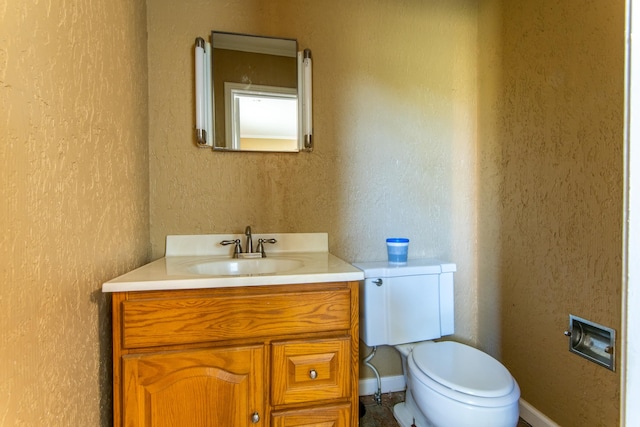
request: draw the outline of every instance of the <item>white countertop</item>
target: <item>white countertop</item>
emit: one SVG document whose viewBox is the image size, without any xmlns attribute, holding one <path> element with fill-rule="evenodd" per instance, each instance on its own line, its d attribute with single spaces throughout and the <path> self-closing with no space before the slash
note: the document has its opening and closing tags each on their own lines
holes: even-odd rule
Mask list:
<svg viewBox="0 0 640 427">
<path fill-rule="evenodd" d="M 301 235 L 285 235 L 281 234 L 263 235 L 263 237 L 276 237 L 284 250 L 277 251 L 276 245 L 267 247 L 267 258 L 297 260 L 301 265 L 287 271 L 271 273 L 244 275 L 211 275 L 192 273 L 194 266 L 200 264 L 231 259 L 232 248 L 228 247 L 221 248 L 210 242 L 217 242 L 235 237 L 245 239 L 242 235 L 222 235 L 190 236 L 198 242 L 190 245 L 188 236 L 181 236 L 177 239 L 167 238 L 167 254 L 171 254 L 104 283 L 102 287 L 102 292 L 113 292 L 190 289 L 291 284 L 302 283 L 314 283 L 364 280 L 364 274 L 361 270 L 327 252 L 326 236 L 322 233 L 312 233 L 313 246 L 302 246 L 303 251 L 293 252 L 287 242 L 299 240 Z M 259 236 L 254 235 L 255 243 Z M 212 247 L 209 251 L 202 248 Z M 178 247 L 185 247 L 184 251 Z M 194 252 L 193 248 L 200 248 Z"/>
</svg>

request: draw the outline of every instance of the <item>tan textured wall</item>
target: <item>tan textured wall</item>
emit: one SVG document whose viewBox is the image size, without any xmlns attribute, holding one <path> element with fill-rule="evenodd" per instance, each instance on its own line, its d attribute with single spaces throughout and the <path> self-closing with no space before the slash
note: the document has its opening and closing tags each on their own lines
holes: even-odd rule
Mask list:
<svg viewBox="0 0 640 427">
<path fill-rule="evenodd" d="M 481 90 L 479 165 L 480 176 L 479 259 L 480 341 L 497 351 L 521 385 L 523 398 L 562 426 L 617 426 L 619 417 L 619 375 L 568 352 L 568 340 L 562 335 L 571 313 L 620 330 L 623 117 L 624 95 L 624 1 L 601 0 L 582 4 L 560 1 L 538 1 L 502 2 L 483 1 L 480 12 Z M 499 300 L 500 310 L 495 313 L 490 302 Z"/>
<path fill-rule="evenodd" d="M 411 256 L 440 256 L 457 262 L 458 335 L 500 355 L 521 383 L 524 398 L 563 425 L 617 425 L 618 376 L 568 353 L 563 332 L 569 311 L 619 329 L 622 104 L 623 4 L 601 0 L 586 8 L 551 1 L 502 6 L 498 0 L 480 1 L 480 61 L 475 63 L 477 11 L 472 1 L 432 2 L 276 2 L 234 1 L 215 6 L 205 2 L 149 1 L 150 160 L 147 164 L 145 6 L 121 1 L 39 5 L 0 0 L 0 201 L 0 309 L 0 425 L 110 425 L 110 385 L 108 308 L 99 283 L 147 261 L 149 216 L 154 259 L 162 254 L 165 234 L 239 231 L 248 223 L 259 231 L 329 231 L 331 251 L 350 261 L 384 258 L 383 238 L 392 234 L 411 236 Z M 314 52 L 316 152 L 298 155 L 213 153 L 193 147 L 192 42 L 212 29 L 294 37 Z M 384 373 L 398 373 L 394 353 L 375 361 Z M 476 184 L 479 189 L 479 264 L 475 260 Z M 475 146 L 476 96 L 480 99 L 478 161 Z M 480 324 L 476 333 L 476 269 L 478 265 Z M 151 169 L 151 208 L 148 212 L 147 172 Z M 475 68 L 482 82 L 476 95 Z"/>
<path fill-rule="evenodd" d="M 478 323 L 480 348 L 501 360 L 501 321 L 503 313 L 507 308 L 500 287 L 501 256 L 500 245 L 502 234 L 502 208 L 501 193 L 503 174 L 502 144 L 504 140 L 500 134 L 503 124 L 502 108 L 503 78 L 502 41 L 503 37 L 502 20 L 502 0 L 483 0 L 479 3 L 478 60 L 479 98 L 478 121 L 478 156 L 477 161 L 478 181 Z"/>
<path fill-rule="evenodd" d="M 410 257 L 436 256 L 457 262 L 457 333 L 464 341 L 476 341 L 476 199 L 476 60 L 477 6 L 474 0 L 433 1 L 389 0 L 363 1 L 269 1 L 236 0 L 224 2 L 152 0 L 148 1 L 149 30 L 151 238 L 154 258 L 163 255 L 166 234 L 241 232 L 249 223 L 256 232 L 329 232 L 330 251 L 348 261 L 386 259 L 385 237 L 401 235 L 411 238 Z M 193 67 L 192 52 L 195 37 L 207 35 L 213 30 L 296 38 L 300 48 L 311 48 L 314 60 L 314 124 L 316 148 L 312 154 L 219 153 L 194 147 Z M 391 353 L 389 370 L 384 355 L 374 361 L 386 372 L 401 373 L 400 365 Z"/>
<path fill-rule="evenodd" d="M 111 426 L 111 340 L 108 299 L 100 292 L 101 283 L 146 261 L 149 255 L 148 193 L 146 19 L 144 2 L 121 0 L 100 0 L 64 2 L 27 2 L 19 0 L 0 0 L 0 230 L 0 426 Z"/>
</svg>

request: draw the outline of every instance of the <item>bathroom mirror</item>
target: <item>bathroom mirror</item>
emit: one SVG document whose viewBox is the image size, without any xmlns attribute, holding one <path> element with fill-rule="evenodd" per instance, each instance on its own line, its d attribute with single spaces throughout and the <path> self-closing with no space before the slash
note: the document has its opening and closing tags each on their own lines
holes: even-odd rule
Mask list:
<svg viewBox="0 0 640 427">
<path fill-rule="evenodd" d="M 275 38 L 213 31 L 211 35 L 212 55 L 211 59 L 213 103 L 213 150 L 291 152 L 300 152 L 302 135 L 300 117 L 301 107 L 297 44 L 296 40 Z"/>
</svg>

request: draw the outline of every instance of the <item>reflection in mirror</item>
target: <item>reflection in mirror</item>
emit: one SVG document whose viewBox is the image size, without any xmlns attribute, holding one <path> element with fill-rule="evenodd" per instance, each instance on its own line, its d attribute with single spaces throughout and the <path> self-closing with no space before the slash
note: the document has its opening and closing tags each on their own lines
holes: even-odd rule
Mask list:
<svg viewBox="0 0 640 427">
<path fill-rule="evenodd" d="M 298 83 L 297 41 L 288 39 L 282 39 L 216 32 L 212 32 L 213 126 L 213 148 L 219 150 L 275 151 L 299 151 L 300 147 Z"/>
<path fill-rule="evenodd" d="M 235 150 L 260 151 L 298 151 L 298 144 L 297 95 L 295 89 L 274 87 L 258 85 L 252 85 L 250 89 L 245 89 L 245 85 L 225 82 L 225 117 L 226 141 L 231 141 L 231 147 Z"/>
</svg>

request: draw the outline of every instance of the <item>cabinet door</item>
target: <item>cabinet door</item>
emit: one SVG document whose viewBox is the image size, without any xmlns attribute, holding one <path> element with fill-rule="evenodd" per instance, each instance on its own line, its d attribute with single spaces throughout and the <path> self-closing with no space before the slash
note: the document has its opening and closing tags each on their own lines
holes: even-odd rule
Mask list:
<svg viewBox="0 0 640 427">
<path fill-rule="evenodd" d="M 249 346 L 234 348 L 215 348 L 123 356 L 123 417 L 125 426 L 166 427 L 184 426 L 195 427 L 243 427 L 264 425 L 264 353 L 263 346 Z"/>
<path fill-rule="evenodd" d="M 272 417 L 272 427 L 349 427 L 350 411 L 349 404 L 325 407 L 285 411 L 278 413 L 274 413 Z"/>
</svg>

